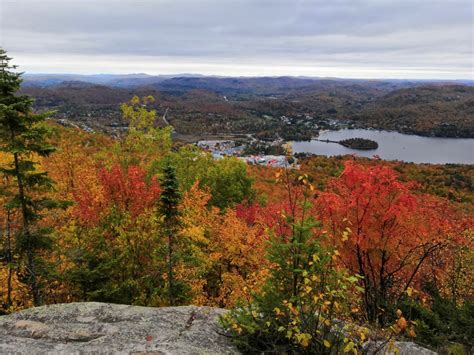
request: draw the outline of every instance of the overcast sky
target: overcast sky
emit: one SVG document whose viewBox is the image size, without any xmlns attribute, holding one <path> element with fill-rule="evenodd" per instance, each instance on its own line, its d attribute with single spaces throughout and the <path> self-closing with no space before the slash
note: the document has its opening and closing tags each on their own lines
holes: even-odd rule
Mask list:
<svg viewBox="0 0 474 355">
<path fill-rule="evenodd" d="M 193 73 L 227 75 L 299 75 L 380 78 L 410 78 L 473 79 L 473 2 L 469 0 L 204 0 L 0 0 L 0 45 L 9 52 L 22 71 L 49 73 L 139 73 L 160 74 Z"/>
</svg>

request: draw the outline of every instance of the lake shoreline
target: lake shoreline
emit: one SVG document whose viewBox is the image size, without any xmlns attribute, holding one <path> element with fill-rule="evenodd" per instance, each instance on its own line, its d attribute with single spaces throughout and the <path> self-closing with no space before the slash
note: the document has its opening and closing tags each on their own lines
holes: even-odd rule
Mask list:
<svg viewBox="0 0 474 355">
<path fill-rule="evenodd" d="M 470 165 L 474 164 L 474 138 L 450 138 L 430 137 L 414 135 L 409 135 L 393 131 L 353 129 L 345 129 L 341 130 L 330 130 L 320 131 L 317 137 L 309 141 L 298 141 L 292 142 L 293 153 L 310 153 L 327 156 L 354 155 L 367 157 L 369 158 L 375 155 L 384 160 L 396 160 L 406 162 L 434 164 L 466 164 Z M 367 151 L 353 149 L 334 144 L 328 144 L 323 141 L 339 141 L 358 137 L 372 140 L 379 143 L 379 147 L 373 150 Z"/>
</svg>

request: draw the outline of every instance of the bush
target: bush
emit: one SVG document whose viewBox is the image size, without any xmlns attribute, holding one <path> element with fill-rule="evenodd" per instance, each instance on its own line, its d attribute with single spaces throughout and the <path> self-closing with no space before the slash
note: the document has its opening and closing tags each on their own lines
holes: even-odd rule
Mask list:
<svg viewBox="0 0 474 355">
<path fill-rule="evenodd" d="M 230 332 L 237 347 L 245 353 L 269 352 L 284 353 L 323 354 L 338 354 L 342 352 L 356 352 L 362 341 L 368 336 L 368 329 L 340 320 L 349 318 L 350 312 L 348 299 L 349 295 L 348 291 L 353 289 L 353 284 L 357 278 L 348 276 L 344 273 L 333 270 L 329 270 L 321 272 L 320 267 L 329 266 L 323 262 L 317 267 L 305 272 L 304 280 L 297 296 L 291 297 L 287 300 L 277 287 L 273 286 L 272 279 L 268 283 L 262 295 L 256 295 L 253 301 L 234 309 L 222 318 L 222 322 L 225 328 Z M 331 253 L 327 253 L 325 257 L 331 257 Z M 319 258 L 315 253 L 315 261 Z"/>
<path fill-rule="evenodd" d="M 343 352 L 357 352 L 360 342 L 367 338 L 368 330 L 347 322 L 357 305 L 351 304 L 351 300 L 358 300 L 357 293 L 362 291 L 357 285 L 359 277 L 349 275 L 344 269 L 338 268 L 335 264 L 339 254 L 337 250 L 323 247 L 323 239 L 327 236 L 319 230 L 319 224 L 310 217 L 306 217 L 306 213 L 310 206 L 307 202 L 313 189 L 307 181 L 306 177 L 299 177 L 296 181 L 302 185 L 302 194 L 295 193 L 292 197 L 303 196 L 303 200 L 299 206 L 293 205 L 288 214 L 283 213 L 286 228 L 278 228 L 281 232 L 277 234 L 270 232 L 270 240 L 266 257 L 273 266 L 262 292 L 254 295 L 222 317 L 221 321 L 239 349 L 246 353 L 258 353 L 263 352 L 278 353 L 337 354 Z M 301 190 L 301 186 L 295 188 Z"/>
</svg>

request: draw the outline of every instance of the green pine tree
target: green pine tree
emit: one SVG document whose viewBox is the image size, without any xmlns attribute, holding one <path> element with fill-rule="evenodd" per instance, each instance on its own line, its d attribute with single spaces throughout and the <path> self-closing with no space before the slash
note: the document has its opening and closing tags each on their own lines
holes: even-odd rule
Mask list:
<svg viewBox="0 0 474 355">
<path fill-rule="evenodd" d="M 167 255 L 168 289 L 168 301 L 171 306 L 175 305 L 178 294 L 178 289 L 175 284 L 174 273 L 174 267 L 176 260 L 176 251 L 174 248 L 176 244 L 175 240 L 179 222 L 179 212 L 178 208 L 181 196 L 175 168 L 169 159 L 166 159 L 163 169 L 163 173 L 160 181 L 162 190 L 160 198 L 160 212 L 163 217 L 164 226 L 167 237 Z"/>
<path fill-rule="evenodd" d="M 26 95 L 17 95 L 22 81 L 21 74 L 12 71 L 17 68 L 9 63 L 11 59 L 4 50 L 0 48 L 0 151 L 6 153 L 11 159 L 11 163 L 0 170 L 5 177 L 9 177 L 15 182 L 15 187 L 6 209 L 19 210 L 21 217 L 21 229 L 17 236 L 16 244 L 21 256 L 21 276 L 30 289 L 34 306 L 42 305 L 41 284 L 41 262 L 39 252 L 48 248 L 50 244 L 48 230 L 38 227 L 37 223 L 42 217 L 41 210 L 58 207 L 59 202 L 40 197 L 53 187 L 53 183 L 46 173 L 38 170 L 38 158 L 47 156 L 54 151 L 55 147 L 47 142 L 47 138 L 51 131 L 44 121 L 52 113 L 32 114 L 32 107 L 33 100 Z"/>
</svg>

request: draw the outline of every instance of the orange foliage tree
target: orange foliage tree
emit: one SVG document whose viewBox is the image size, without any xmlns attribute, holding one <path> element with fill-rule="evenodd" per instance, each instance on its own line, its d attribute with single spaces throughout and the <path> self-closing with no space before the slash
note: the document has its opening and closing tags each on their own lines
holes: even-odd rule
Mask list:
<svg viewBox="0 0 474 355">
<path fill-rule="evenodd" d="M 263 235 L 261 226 L 254 221 L 250 221 L 237 214 L 235 210 L 229 208 L 223 215 L 217 207 L 208 208 L 211 196 L 208 190 L 199 189 L 199 181 L 196 182 L 190 190 L 185 193 L 181 206 L 181 240 L 187 247 L 187 263 L 183 270 L 186 274 L 186 278 L 193 289 L 193 303 L 212 306 L 229 307 L 233 306 L 239 298 L 245 297 L 250 291 L 255 290 L 261 286 L 265 271 L 264 253 L 266 240 Z"/>
<path fill-rule="evenodd" d="M 156 201 L 160 193 L 156 179 L 147 180 L 144 169 L 134 166 L 124 168 L 114 165 L 111 169 L 103 168 L 99 169 L 95 172 L 97 178 L 88 180 L 94 182 L 93 186 L 79 185 L 74 194 L 76 204 L 71 210 L 71 219 L 68 225 L 63 228 L 65 238 L 64 242 L 69 265 L 66 278 L 72 286 L 77 297 L 84 299 L 158 305 L 160 296 L 156 291 L 162 284 L 162 276 L 158 271 L 156 255 L 160 249 L 161 242 L 156 235 L 159 225 L 154 213 Z"/>
</svg>

